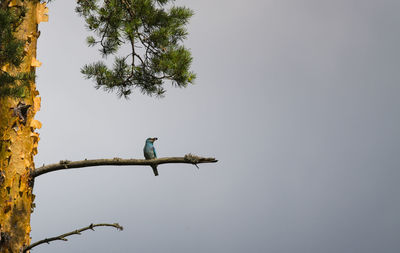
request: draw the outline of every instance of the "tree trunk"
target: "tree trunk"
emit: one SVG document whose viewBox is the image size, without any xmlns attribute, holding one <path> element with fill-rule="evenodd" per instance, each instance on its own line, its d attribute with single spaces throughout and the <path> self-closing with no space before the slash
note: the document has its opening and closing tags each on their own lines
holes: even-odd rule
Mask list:
<svg viewBox="0 0 400 253">
<path fill-rule="evenodd" d="M 34 195 L 32 194 L 33 180 L 30 176 L 31 171 L 35 170 L 33 157 L 37 152 L 37 148 L 39 136 L 34 130 L 41 127 L 40 122 L 34 119 L 35 114 L 40 108 L 40 97 L 33 80 L 26 90 L 24 97 L 20 98 L 12 98 L 10 97 L 0 98 L 0 237 L 0 253 L 19 253 L 23 247 L 30 244 L 30 215 L 33 209 L 33 205 Z M 18 0 L 11 0 L 6 8 L 11 8 L 24 5 L 27 9 L 25 17 L 16 35 L 17 38 L 26 41 L 25 48 L 25 57 L 23 62 L 18 69 L 7 66 L 1 66 L 3 71 L 13 74 L 25 72 L 35 72 L 35 68 L 41 65 L 36 59 L 36 51 L 37 39 L 39 35 L 38 28 L 38 24 L 42 21 L 47 21 L 47 8 L 37 0 L 22 1 Z"/>
</svg>

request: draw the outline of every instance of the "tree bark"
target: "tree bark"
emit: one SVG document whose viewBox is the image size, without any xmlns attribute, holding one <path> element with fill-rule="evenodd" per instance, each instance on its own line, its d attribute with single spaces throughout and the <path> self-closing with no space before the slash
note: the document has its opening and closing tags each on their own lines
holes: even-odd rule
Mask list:
<svg viewBox="0 0 400 253">
<path fill-rule="evenodd" d="M 25 246 L 30 245 L 30 217 L 33 207 L 34 195 L 32 194 L 33 180 L 30 175 L 35 168 L 33 158 L 37 151 L 39 134 L 34 131 L 41 126 L 40 122 L 34 119 L 35 114 L 40 108 L 40 98 L 34 81 L 31 81 L 29 86 L 26 90 L 25 95 L 21 98 L 12 98 L 10 97 L 0 98 L 0 253 L 21 253 Z M 47 21 L 47 8 L 37 0 L 13 0 L 8 2 L 8 6 L 3 8 L 12 8 L 16 6 L 24 6 L 28 9 L 25 17 L 15 36 L 19 39 L 26 41 L 24 49 L 25 55 L 23 63 L 17 68 L 12 68 L 8 65 L 4 66 L 0 66 L 2 70 L 14 75 L 18 73 L 27 72 L 35 72 L 35 68 L 41 65 L 36 59 L 36 53 L 37 39 L 39 35 L 38 28 L 38 24 L 42 21 Z"/>
</svg>

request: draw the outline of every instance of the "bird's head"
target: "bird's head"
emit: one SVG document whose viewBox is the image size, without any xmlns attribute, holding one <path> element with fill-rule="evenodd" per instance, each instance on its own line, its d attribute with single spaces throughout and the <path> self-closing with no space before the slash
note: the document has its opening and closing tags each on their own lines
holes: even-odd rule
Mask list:
<svg viewBox="0 0 400 253">
<path fill-rule="evenodd" d="M 159 139 L 156 137 L 152 138 L 148 138 L 147 137 L 146 142 L 151 143 L 155 143 L 153 142 Z"/>
</svg>

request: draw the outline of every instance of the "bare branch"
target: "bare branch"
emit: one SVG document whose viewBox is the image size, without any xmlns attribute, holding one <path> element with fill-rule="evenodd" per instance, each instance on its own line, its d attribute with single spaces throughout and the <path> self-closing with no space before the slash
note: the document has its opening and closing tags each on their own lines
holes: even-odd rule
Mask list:
<svg viewBox="0 0 400 253">
<path fill-rule="evenodd" d="M 214 158 L 208 158 L 200 157 L 190 154 L 188 154 L 183 157 L 167 157 L 147 160 L 143 159 L 124 159 L 120 158 L 106 159 L 99 159 L 76 161 L 71 161 L 65 160 L 60 162 L 56 164 L 44 165 L 34 170 L 31 175 L 33 179 L 34 178 L 43 174 L 55 171 L 67 169 L 71 169 L 87 167 L 100 166 L 147 166 L 151 166 L 163 164 L 174 163 L 181 163 L 192 164 L 196 166 L 201 163 L 215 163 L 219 161 Z"/>
<path fill-rule="evenodd" d="M 90 224 L 89 226 L 79 229 L 75 230 L 71 232 L 67 233 L 54 237 L 44 239 L 36 242 L 24 248 L 22 252 L 24 253 L 33 248 L 39 245 L 46 243 L 50 243 L 50 242 L 59 240 L 63 241 L 67 241 L 66 237 L 73 235 L 80 235 L 82 231 L 89 230 L 89 229 L 94 231 L 94 227 L 98 227 L 103 226 L 113 227 L 117 229 L 122 231 L 123 229 L 124 228 L 117 223 L 111 224 L 102 223 L 104 224 Z"/>
</svg>

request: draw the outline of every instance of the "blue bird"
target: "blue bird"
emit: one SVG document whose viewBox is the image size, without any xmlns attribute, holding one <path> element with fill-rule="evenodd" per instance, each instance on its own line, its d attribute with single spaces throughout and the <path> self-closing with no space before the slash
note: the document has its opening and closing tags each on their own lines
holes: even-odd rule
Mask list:
<svg viewBox="0 0 400 253">
<path fill-rule="evenodd" d="M 143 151 L 144 151 L 144 155 L 146 160 L 150 159 L 154 159 L 158 157 L 157 156 L 153 143 L 159 138 L 153 137 L 155 138 L 147 138 L 145 144 Z M 159 176 L 158 175 L 157 165 L 153 165 L 151 166 L 153 170 L 155 176 Z"/>
</svg>

